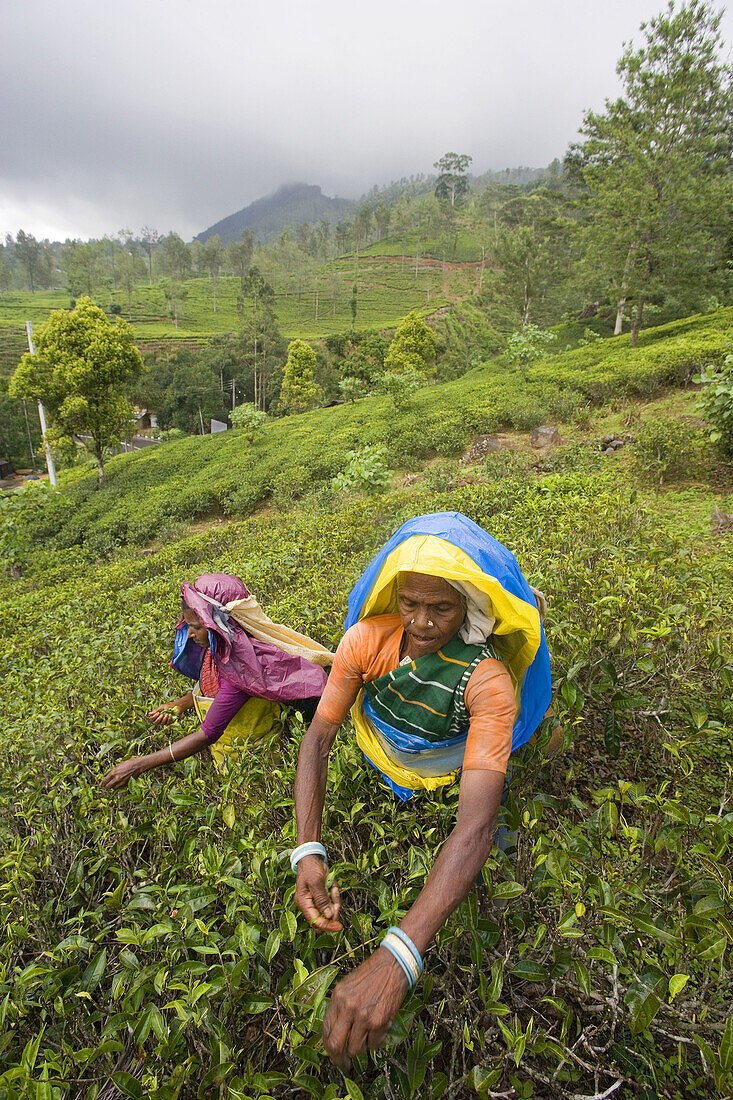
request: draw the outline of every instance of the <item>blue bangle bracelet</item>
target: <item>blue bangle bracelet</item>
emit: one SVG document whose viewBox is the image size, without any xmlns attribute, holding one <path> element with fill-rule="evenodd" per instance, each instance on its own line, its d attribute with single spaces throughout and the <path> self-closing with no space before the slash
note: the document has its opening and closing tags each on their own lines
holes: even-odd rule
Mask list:
<svg viewBox="0 0 733 1100">
<path fill-rule="evenodd" d="M 325 847 L 320 842 L 306 842 L 293 849 L 290 855 L 291 869 L 295 874 L 297 865 L 302 858 L 311 855 L 317 855 L 325 861 L 327 861 L 327 855 Z"/>
<path fill-rule="evenodd" d="M 423 960 L 417 948 L 409 936 L 396 926 L 392 926 L 388 929 L 388 933 L 394 934 L 410 951 L 418 967 L 419 973 L 422 974 L 423 968 Z"/>
<path fill-rule="evenodd" d="M 406 963 L 395 948 L 387 941 L 383 940 L 380 945 L 390 952 L 393 957 L 398 963 L 406 977 L 408 984 L 408 990 L 413 990 L 415 983 L 414 976 Z"/>
</svg>

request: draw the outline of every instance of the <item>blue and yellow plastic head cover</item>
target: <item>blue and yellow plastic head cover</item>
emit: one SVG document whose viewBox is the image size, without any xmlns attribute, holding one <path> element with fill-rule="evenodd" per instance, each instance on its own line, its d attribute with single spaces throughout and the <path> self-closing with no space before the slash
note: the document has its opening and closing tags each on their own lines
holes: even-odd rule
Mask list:
<svg viewBox="0 0 733 1100">
<path fill-rule="evenodd" d="M 396 611 L 396 582 L 401 571 L 417 572 L 472 584 L 489 597 L 496 621 L 492 640 L 514 683 L 517 700 L 517 717 L 514 726 L 512 752 L 528 741 L 539 725 L 551 701 L 551 680 L 549 654 L 540 617 L 534 596 L 511 552 L 470 519 L 456 511 L 419 516 L 404 523 L 374 559 L 352 590 L 348 603 L 347 628 L 366 618 Z M 381 763 L 371 761 L 389 778 Z"/>
</svg>

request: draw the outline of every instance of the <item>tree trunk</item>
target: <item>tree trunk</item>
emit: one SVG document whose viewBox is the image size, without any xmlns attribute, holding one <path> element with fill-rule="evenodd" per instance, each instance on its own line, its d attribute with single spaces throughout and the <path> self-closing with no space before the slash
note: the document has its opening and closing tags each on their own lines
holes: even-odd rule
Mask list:
<svg viewBox="0 0 733 1100">
<path fill-rule="evenodd" d="M 621 291 L 622 297 L 618 300 L 616 322 L 615 321 L 614 335 L 621 335 L 623 328 L 623 310 L 628 299 L 627 295 L 630 271 L 633 257 L 639 246 L 638 242 L 634 241 L 629 248 L 626 259 L 621 284 Z"/>
<path fill-rule="evenodd" d="M 641 326 L 645 298 L 643 294 L 641 294 L 638 299 L 633 327 L 630 340 L 630 347 L 636 347 L 637 345 L 638 337 Z"/>
<path fill-rule="evenodd" d="M 102 487 L 104 480 L 103 449 L 97 445 L 95 448 L 95 453 L 97 460 L 98 489 Z"/>
<path fill-rule="evenodd" d="M 521 324 L 521 331 L 524 332 L 529 321 L 531 298 L 529 285 L 525 283 L 524 291 L 523 310 Z"/>
</svg>

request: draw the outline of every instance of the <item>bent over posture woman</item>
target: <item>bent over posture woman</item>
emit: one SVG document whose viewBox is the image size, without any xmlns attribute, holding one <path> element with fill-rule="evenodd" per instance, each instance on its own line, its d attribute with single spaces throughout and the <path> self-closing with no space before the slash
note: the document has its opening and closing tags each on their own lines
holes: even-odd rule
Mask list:
<svg viewBox="0 0 733 1100">
<path fill-rule="evenodd" d="M 193 706 L 202 722 L 199 730 L 155 752 L 121 762 L 102 779 L 101 786 L 111 789 L 124 788 L 130 779 L 158 766 L 169 765 L 209 747 L 218 767 L 227 753 L 270 732 L 279 711 L 278 704 L 292 704 L 311 716 L 327 679 L 322 665 L 330 664 L 333 655 L 313 640 L 272 621 L 264 613 L 239 577 L 226 574 L 204 574 L 194 582 L 181 585 L 182 617 L 177 626 L 172 667 L 197 682 L 195 688 L 172 703 L 156 707 L 148 714 L 156 726 L 165 726 Z"/>
<path fill-rule="evenodd" d="M 347 631 L 338 648 L 328 683 L 301 746 L 294 790 L 298 845 L 290 858 L 297 876 L 295 902 L 314 927 L 326 931 L 340 930 L 338 885 L 326 890 L 326 849 L 320 842 L 328 757 L 337 731 L 351 708 L 357 739 L 365 755 L 398 798 L 407 799 L 419 789 L 432 789 L 461 777 L 457 820 L 417 899 L 399 926 L 389 929 L 376 952 L 336 986 L 323 1025 L 324 1046 L 334 1062 L 346 1069 L 352 1056 L 381 1045 L 405 995 L 421 974 L 423 953 L 441 925 L 472 888 L 491 848 L 510 754 L 529 740 L 549 706 L 551 693 L 549 658 L 536 596 L 509 551 L 461 513 L 439 513 L 413 519 L 401 527 L 368 568 L 350 595 Z"/>
</svg>

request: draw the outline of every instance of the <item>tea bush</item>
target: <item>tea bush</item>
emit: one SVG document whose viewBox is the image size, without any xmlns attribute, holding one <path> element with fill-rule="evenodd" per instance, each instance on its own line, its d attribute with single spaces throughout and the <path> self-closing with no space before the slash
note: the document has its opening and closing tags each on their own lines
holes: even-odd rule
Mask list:
<svg viewBox="0 0 733 1100">
<path fill-rule="evenodd" d="M 730 554 L 709 539 L 705 520 L 658 509 L 609 464 L 579 449 L 553 469 L 534 472 L 487 458 L 485 481 L 439 491 L 421 486 L 342 502 L 337 512 L 314 508 L 262 514 L 165 543 L 149 554 L 128 548 L 100 563 L 73 549 L 27 552 L 21 581 L 0 578 L 3 737 L 0 748 L 0 1095 L 10 1100 L 113 1097 L 356 1098 L 659 1096 L 689 1100 L 733 1091 L 733 1024 L 730 1017 L 733 827 L 729 788 L 733 715 L 733 565 Z M 539 751 L 523 758 L 503 815 L 519 839 L 513 862 L 494 850 L 484 873 L 486 886 L 469 896 L 428 950 L 425 976 L 402 1007 L 386 1050 L 358 1058 L 346 1080 L 323 1056 L 319 1030 L 330 990 L 411 903 L 456 816 L 456 788 L 397 807 L 358 753 L 347 725 L 332 754 L 323 834 L 344 896 L 345 932 L 317 935 L 296 913 L 286 851 L 294 842 L 292 783 L 302 720 L 291 712 L 284 737 L 261 746 L 222 778 L 203 757 L 142 777 L 116 796 L 98 789 L 98 780 L 116 760 L 162 742 L 144 717 L 151 704 L 181 690 L 168 664 L 179 582 L 211 569 L 242 574 L 272 616 L 333 645 L 340 636 L 348 590 L 378 548 L 403 520 L 422 511 L 460 509 L 513 549 L 529 579 L 549 596 L 548 636 L 555 682 L 555 719 L 564 731 L 564 755 L 548 765 Z M 269 482 L 276 467 L 259 451 Z"/>
<path fill-rule="evenodd" d="M 692 477 L 699 472 L 704 462 L 705 439 L 701 430 L 671 418 L 657 417 L 648 420 L 638 429 L 633 449 L 635 470 L 640 478 L 661 485 L 669 482 Z"/>
</svg>

